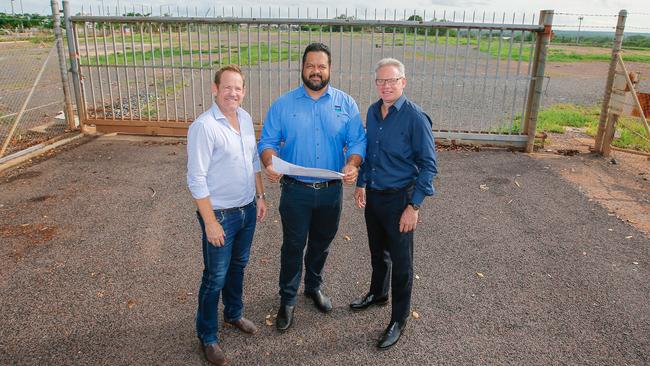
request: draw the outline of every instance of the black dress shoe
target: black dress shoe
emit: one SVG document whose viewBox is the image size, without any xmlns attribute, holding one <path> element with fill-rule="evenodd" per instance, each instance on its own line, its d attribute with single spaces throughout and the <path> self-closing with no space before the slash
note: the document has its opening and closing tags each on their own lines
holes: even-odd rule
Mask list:
<svg viewBox="0 0 650 366">
<path fill-rule="evenodd" d="M 385 349 L 390 347 L 397 343 L 400 337 L 403 332 L 406 325 L 406 321 L 400 322 L 396 322 L 392 321 L 386 329 L 382 335 L 377 345 L 377 347 L 381 349 Z"/>
<path fill-rule="evenodd" d="M 376 297 L 374 294 L 368 293 L 364 298 L 356 300 L 349 305 L 352 310 L 362 310 L 367 308 L 373 305 L 382 306 L 388 304 L 388 296 Z"/>
<path fill-rule="evenodd" d="M 281 305 L 278 311 L 276 321 L 276 328 L 280 331 L 285 331 L 292 325 L 294 306 L 288 305 Z"/>
<path fill-rule="evenodd" d="M 312 299 L 317 309 L 324 313 L 328 313 L 332 310 L 332 306 L 331 301 L 322 291 L 323 290 L 319 290 L 315 292 L 305 292 L 305 296 Z"/>
</svg>

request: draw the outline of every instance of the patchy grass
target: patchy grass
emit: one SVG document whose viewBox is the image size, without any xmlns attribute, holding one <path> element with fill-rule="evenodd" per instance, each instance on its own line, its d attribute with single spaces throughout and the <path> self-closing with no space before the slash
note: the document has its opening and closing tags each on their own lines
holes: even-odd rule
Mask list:
<svg viewBox="0 0 650 366">
<path fill-rule="evenodd" d="M 280 49 L 274 45 L 269 48 L 267 43 L 239 47 L 233 46 L 229 48 L 224 46 L 211 49 L 211 56 L 209 50 L 183 49 L 182 54 L 182 66 L 205 67 L 212 65 L 238 64 L 243 65 L 257 65 L 264 62 L 276 62 L 289 60 L 289 51 L 286 47 Z M 172 58 L 174 66 L 180 66 L 181 47 L 159 49 L 155 48 L 144 52 L 140 50 L 123 52 L 119 50 L 115 53 L 93 57 L 81 57 L 82 65 L 142 65 L 143 62 L 150 65 L 152 61 L 159 65 L 163 59 L 166 65 L 172 64 Z M 296 62 L 300 57 L 297 40 L 295 50 L 292 41 L 291 60 Z"/>
<path fill-rule="evenodd" d="M 558 133 L 564 133 L 564 127 L 571 127 L 580 128 L 594 126 L 597 128 L 600 110 L 597 106 L 587 107 L 570 104 L 557 104 L 549 108 L 541 110 L 538 115 L 537 130 Z"/>
<path fill-rule="evenodd" d="M 600 110 L 600 106 L 582 106 L 570 104 L 557 104 L 538 112 L 537 131 L 542 131 L 554 133 L 565 133 L 565 127 L 581 128 L 587 135 L 595 136 L 598 128 Z M 617 129 L 619 137 L 613 140 L 612 145 L 621 148 L 650 152 L 650 139 L 647 135 L 640 119 L 635 117 L 622 116 L 617 124 Z M 496 128 L 491 132 L 504 133 L 521 133 L 521 114 L 515 118 L 514 127 L 511 129 L 509 125 Z"/>
</svg>

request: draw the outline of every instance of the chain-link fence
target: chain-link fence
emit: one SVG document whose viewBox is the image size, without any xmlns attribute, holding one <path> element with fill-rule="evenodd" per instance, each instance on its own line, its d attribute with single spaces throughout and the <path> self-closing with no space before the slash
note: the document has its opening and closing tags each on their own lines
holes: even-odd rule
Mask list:
<svg viewBox="0 0 650 366">
<path fill-rule="evenodd" d="M 59 64 L 54 43 L 48 38 L 35 37 L 30 39 L 17 41 L 0 42 L 0 146 L 4 147 L 4 152 L 0 151 L 0 158 L 65 134 L 68 127 L 62 112 L 64 108 L 64 101 Z"/>
</svg>

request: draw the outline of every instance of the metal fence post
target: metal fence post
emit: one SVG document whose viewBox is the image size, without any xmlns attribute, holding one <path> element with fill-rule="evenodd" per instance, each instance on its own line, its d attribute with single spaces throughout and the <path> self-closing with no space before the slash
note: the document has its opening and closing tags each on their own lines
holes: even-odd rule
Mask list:
<svg viewBox="0 0 650 366">
<path fill-rule="evenodd" d="M 614 78 L 618 61 L 618 56 L 621 50 L 627 13 L 627 10 L 621 10 L 619 13 L 612 53 L 605 89 L 600 115 L 598 129 L 595 141 L 594 151 L 601 153 L 603 153 L 603 144 L 608 116 L 608 112 Z"/>
<path fill-rule="evenodd" d="M 65 107 L 64 110 L 65 117 L 69 128 L 73 130 L 76 126 L 74 119 L 74 114 L 68 81 L 65 56 L 63 45 L 63 38 L 60 19 L 60 12 L 58 0 L 52 0 L 51 3 L 53 22 L 55 37 L 55 42 L 58 54 L 59 66 L 61 76 L 64 98 Z"/>
<path fill-rule="evenodd" d="M 63 0 L 63 5 L 64 17 L 66 28 L 66 33 L 69 52 L 70 66 L 70 71 L 72 75 L 73 85 L 75 96 L 77 111 L 79 118 L 79 127 L 83 132 L 83 125 L 86 121 L 85 108 L 85 104 L 81 89 L 81 81 L 79 73 L 79 66 L 78 53 L 76 49 L 74 34 L 73 29 L 73 25 L 70 19 L 70 9 L 68 0 Z"/>
<path fill-rule="evenodd" d="M 543 87 L 546 59 L 548 46 L 550 42 L 552 33 L 553 10 L 542 10 L 540 13 L 539 24 L 544 26 L 544 32 L 537 33 L 537 37 L 530 84 L 526 105 L 526 112 L 524 118 L 523 130 L 527 135 L 527 141 L 525 151 L 529 153 L 533 151 L 534 142 L 536 131 L 536 125 Z"/>
</svg>

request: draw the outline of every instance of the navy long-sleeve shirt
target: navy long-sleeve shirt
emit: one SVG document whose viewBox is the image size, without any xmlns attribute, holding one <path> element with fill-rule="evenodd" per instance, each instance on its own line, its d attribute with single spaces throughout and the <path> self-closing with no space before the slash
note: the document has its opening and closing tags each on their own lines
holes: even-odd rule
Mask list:
<svg viewBox="0 0 650 366">
<path fill-rule="evenodd" d="M 434 195 L 433 179 L 437 173 L 437 167 L 434 142 L 429 118 L 418 105 L 410 101 L 403 94 L 389 109 L 387 116 L 383 119 L 381 113 L 382 100 L 377 101 L 369 107 L 366 121 L 367 151 L 365 160 L 360 170 L 357 186 L 380 190 L 401 188 L 415 184 L 412 203 L 420 205 L 426 196 Z"/>
</svg>

